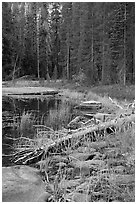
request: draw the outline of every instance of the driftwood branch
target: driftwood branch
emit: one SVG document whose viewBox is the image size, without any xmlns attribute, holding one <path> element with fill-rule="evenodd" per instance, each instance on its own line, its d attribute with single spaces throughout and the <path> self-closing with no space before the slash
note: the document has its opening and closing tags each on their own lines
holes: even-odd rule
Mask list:
<svg viewBox="0 0 137 204">
<path fill-rule="evenodd" d="M 113 104 L 115 104 L 118 108 L 123 109 L 123 107 L 118 104 L 114 101 L 113 101 L 111 97 L 109 97 L 109 98 Z"/>
<path fill-rule="evenodd" d="M 51 128 L 44 125 L 33 125 L 33 127 L 37 128 L 35 129 L 39 128 L 42 128 L 48 130 L 46 131 L 50 131 L 54 132 L 55 131 Z"/>
</svg>

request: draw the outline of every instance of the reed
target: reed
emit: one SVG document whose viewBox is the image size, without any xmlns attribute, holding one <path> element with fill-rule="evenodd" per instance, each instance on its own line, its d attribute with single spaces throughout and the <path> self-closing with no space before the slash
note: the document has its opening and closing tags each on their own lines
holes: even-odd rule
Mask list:
<svg viewBox="0 0 137 204">
<path fill-rule="evenodd" d="M 66 126 L 70 121 L 72 117 L 71 111 L 71 107 L 68 103 L 64 101 L 64 102 L 59 105 L 57 109 L 53 110 L 50 110 L 47 118 L 44 123 L 46 126 L 50 127 L 54 130 L 58 130 L 64 128 L 62 127 L 66 127 Z"/>
<path fill-rule="evenodd" d="M 34 130 L 33 125 L 35 122 L 35 116 L 32 115 L 32 113 L 26 112 L 24 111 L 21 117 L 21 119 L 19 127 L 20 135 L 23 136 L 32 136 L 30 135 L 34 134 Z"/>
</svg>

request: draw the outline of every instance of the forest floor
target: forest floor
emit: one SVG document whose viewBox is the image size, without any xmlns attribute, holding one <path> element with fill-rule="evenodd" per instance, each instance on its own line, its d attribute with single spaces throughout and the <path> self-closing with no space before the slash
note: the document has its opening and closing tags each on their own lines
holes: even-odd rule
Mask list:
<svg viewBox="0 0 137 204">
<path fill-rule="evenodd" d="M 101 138 L 96 141 L 90 143 L 85 140 L 84 143 L 76 148 L 70 146 L 64 154 L 54 155 L 47 160 L 40 164 L 38 164 L 42 173 L 46 171 L 46 178 L 44 174 L 46 189 L 50 196 L 44 201 L 55 202 L 65 201 L 76 202 L 135 202 L 135 130 L 133 125 L 133 128 L 121 130 L 115 134 L 109 134 L 105 137 Z M 69 100 L 73 100 L 77 102 L 88 100 L 93 100 L 100 101 L 104 106 L 103 112 L 108 112 L 115 113 L 118 118 L 120 114 L 117 104 L 123 107 L 127 106 L 129 103 L 134 101 L 135 97 L 135 86 L 122 86 L 116 85 L 88 87 L 90 86 L 84 86 L 74 83 L 58 81 L 45 82 L 27 81 L 23 81 L 21 82 L 16 82 L 15 87 L 34 87 L 51 88 L 59 91 L 60 95 L 65 96 Z M 3 83 L 3 87 L 8 87 L 13 89 L 13 83 Z M 114 104 L 109 99 L 110 96 L 115 102 Z M 125 113 L 122 112 L 123 118 Z"/>
</svg>

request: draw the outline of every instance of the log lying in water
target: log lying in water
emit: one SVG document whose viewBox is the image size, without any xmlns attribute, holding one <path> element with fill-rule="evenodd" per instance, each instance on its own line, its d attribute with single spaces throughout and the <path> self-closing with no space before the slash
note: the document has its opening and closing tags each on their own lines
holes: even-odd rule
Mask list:
<svg viewBox="0 0 137 204">
<path fill-rule="evenodd" d="M 52 90 L 54 91 L 48 91 L 38 92 L 32 93 L 34 92 L 26 93 L 10 93 L 7 95 L 55 95 L 59 93 L 60 92 L 56 91 Z"/>
<path fill-rule="evenodd" d="M 15 87 L 6 87 L 2 89 L 2 94 L 5 95 L 54 95 L 59 93 L 60 92 L 54 89 L 47 88 L 41 87 L 17 87 L 19 88 Z"/>
<path fill-rule="evenodd" d="M 67 150 L 68 146 L 74 149 L 77 147 L 82 145 L 84 141 L 92 142 L 104 137 L 110 133 L 123 132 L 133 127 L 135 123 L 135 116 L 133 113 L 132 115 L 121 118 L 116 119 L 109 122 L 100 123 L 99 125 L 95 125 L 94 127 L 88 127 L 83 130 L 79 130 L 75 133 L 71 134 L 69 134 L 66 136 L 58 139 L 48 144 L 44 144 L 44 147 L 39 148 L 29 152 L 26 151 L 25 153 L 21 152 L 17 153 L 14 159 L 14 163 L 19 164 L 29 164 L 37 162 L 42 158 L 46 158 L 47 157 L 51 154 L 61 153 Z"/>
</svg>

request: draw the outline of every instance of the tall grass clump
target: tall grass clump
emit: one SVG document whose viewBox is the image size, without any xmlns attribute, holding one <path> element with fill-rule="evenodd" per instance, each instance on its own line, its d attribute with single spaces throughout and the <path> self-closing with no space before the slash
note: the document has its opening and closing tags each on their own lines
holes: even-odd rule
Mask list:
<svg viewBox="0 0 137 204">
<path fill-rule="evenodd" d="M 135 128 L 131 128 L 133 129 L 130 129 L 123 133 L 119 134 L 119 136 L 120 146 L 124 154 L 125 153 L 131 153 L 135 152 Z"/>
<path fill-rule="evenodd" d="M 87 96 L 86 94 L 86 98 L 87 102 L 89 100 L 93 100 L 101 102 L 103 106 L 102 111 L 104 112 L 108 112 L 112 113 L 117 112 L 118 109 L 119 111 L 119 108 L 115 105 L 120 103 L 115 99 L 112 99 L 116 102 L 114 103 L 112 102 L 106 94 L 104 97 L 103 97 L 99 95 L 96 95 L 98 94 L 92 92 L 88 92 Z"/>
<path fill-rule="evenodd" d="M 82 101 L 83 99 L 84 101 L 84 94 L 76 91 L 71 91 L 68 89 L 66 89 L 63 91 L 63 95 L 66 101 L 68 98 L 68 101 L 72 101 L 71 102 L 76 104 Z"/>
<path fill-rule="evenodd" d="M 35 121 L 35 117 L 31 114 L 33 113 L 26 112 L 22 112 L 24 113 L 22 114 L 20 123 L 19 127 L 19 131 L 21 136 L 25 136 L 27 137 L 33 135 L 31 134 L 35 134 L 34 133 L 33 125 Z"/>
<path fill-rule="evenodd" d="M 72 116 L 71 111 L 71 107 L 67 102 L 63 101 L 64 102 L 60 104 L 57 109 L 53 110 L 54 109 L 49 110 L 49 113 L 47 118 L 45 122 L 45 125 L 52 128 L 54 130 L 58 130 L 63 128 L 61 127 L 65 127 L 70 121 Z"/>
</svg>

